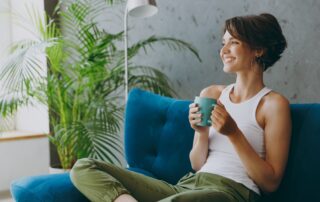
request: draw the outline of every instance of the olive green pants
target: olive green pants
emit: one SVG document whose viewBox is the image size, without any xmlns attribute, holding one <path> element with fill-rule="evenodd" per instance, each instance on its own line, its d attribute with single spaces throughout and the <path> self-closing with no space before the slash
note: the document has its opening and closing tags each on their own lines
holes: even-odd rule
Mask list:
<svg viewBox="0 0 320 202">
<path fill-rule="evenodd" d="M 208 173 L 190 173 L 186 175 L 175 185 L 170 184 L 166 182 L 121 168 L 111 164 L 91 159 L 80 159 L 74 166 L 70 174 L 72 182 L 77 188 L 81 192 L 89 199 L 94 202 L 110 202 L 115 200 L 120 194 L 129 194 L 131 195 L 140 202 L 149 202 L 158 201 L 165 202 L 169 201 L 196 202 L 206 201 L 215 202 L 254 202 L 259 199 L 259 195 L 258 195 L 241 184 L 221 176 Z"/>
</svg>

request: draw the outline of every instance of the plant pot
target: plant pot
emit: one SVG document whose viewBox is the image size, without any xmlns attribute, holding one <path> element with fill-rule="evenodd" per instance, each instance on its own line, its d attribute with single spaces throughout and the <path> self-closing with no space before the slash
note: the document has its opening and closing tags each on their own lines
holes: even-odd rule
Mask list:
<svg viewBox="0 0 320 202">
<path fill-rule="evenodd" d="M 54 166 L 50 166 L 49 169 L 49 174 L 58 174 L 68 172 L 72 169 L 64 169 L 59 165 L 55 166 L 57 165 L 52 165 Z"/>
</svg>

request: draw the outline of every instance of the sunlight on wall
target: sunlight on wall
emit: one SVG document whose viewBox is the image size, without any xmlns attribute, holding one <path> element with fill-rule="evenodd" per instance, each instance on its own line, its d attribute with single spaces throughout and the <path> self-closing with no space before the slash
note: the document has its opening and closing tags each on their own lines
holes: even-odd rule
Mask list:
<svg viewBox="0 0 320 202">
<path fill-rule="evenodd" d="M 7 48 L 10 44 L 10 43 L 26 39 L 31 39 L 36 37 L 38 33 L 33 32 L 34 29 L 31 23 L 31 18 L 29 14 L 33 9 L 39 12 L 44 16 L 44 2 L 36 0 L 7 0 L 0 2 L 1 17 L 0 24 L 1 30 L 1 44 L 5 44 L 0 48 L 1 54 L 1 59 L 4 60 L 6 55 Z M 4 125 L 11 125 L 4 128 L 7 130 L 20 130 L 28 132 L 43 133 L 49 133 L 49 125 L 48 112 L 47 107 L 36 103 L 36 107 L 27 107 L 19 110 L 15 117 L 10 120 L 6 121 L 0 118 L 0 125 L 2 121 L 3 122 L 8 123 Z M 43 62 L 43 70 L 42 74 L 46 76 L 46 62 L 45 58 L 40 58 Z"/>
<path fill-rule="evenodd" d="M 12 40 L 11 34 L 12 34 L 11 26 L 10 9 L 11 9 L 10 4 L 10 0 L 2 0 L 0 3 L 0 42 L 1 46 L 0 47 L 0 64 L 2 61 L 6 56 L 7 47 L 9 46 Z M 14 116 L 7 118 L 2 118 L 0 115 L 0 131 L 13 130 L 15 126 L 15 116 Z M 2 86 L 0 81 L 0 95 L 1 93 L 1 86 Z"/>
</svg>

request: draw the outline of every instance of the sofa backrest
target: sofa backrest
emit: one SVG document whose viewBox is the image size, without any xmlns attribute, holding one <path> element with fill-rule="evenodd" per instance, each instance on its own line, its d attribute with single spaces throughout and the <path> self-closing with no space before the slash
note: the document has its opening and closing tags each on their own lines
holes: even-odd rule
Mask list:
<svg viewBox="0 0 320 202">
<path fill-rule="evenodd" d="M 282 183 L 277 191 L 269 196 L 269 201 L 279 202 L 288 201 L 293 202 L 316 201 L 320 201 L 320 195 L 318 192 L 320 189 L 319 181 L 320 183 L 320 104 L 291 104 L 292 129 L 292 133 L 289 157 L 285 174 Z"/>
<path fill-rule="evenodd" d="M 125 155 L 129 169 L 143 173 L 172 183 L 176 183 L 178 179 L 191 170 L 189 155 L 192 145 L 194 132 L 190 126 L 188 120 L 188 114 L 190 101 L 179 100 L 165 97 L 137 89 L 133 89 L 129 95 L 126 107 L 125 122 Z"/>
</svg>

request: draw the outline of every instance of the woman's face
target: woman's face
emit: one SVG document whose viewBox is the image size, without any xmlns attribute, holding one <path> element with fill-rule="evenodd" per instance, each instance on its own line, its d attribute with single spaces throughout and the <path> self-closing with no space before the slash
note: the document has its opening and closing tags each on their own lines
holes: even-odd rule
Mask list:
<svg viewBox="0 0 320 202">
<path fill-rule="evenodd" d="M 230 35 L 231 34 L 227 31 L 226 31 L 223 37 L 222 42 L 222 47 L 220 51 L 220 56 L 224 65 L 223 70 L 226 72 L 230 73 L 234 73 L 242 71 L 250 71 L 252 65 L 252 61 L 254 56 L 254 53 L 247 44 L 237 39 Z"/>
</svg>

